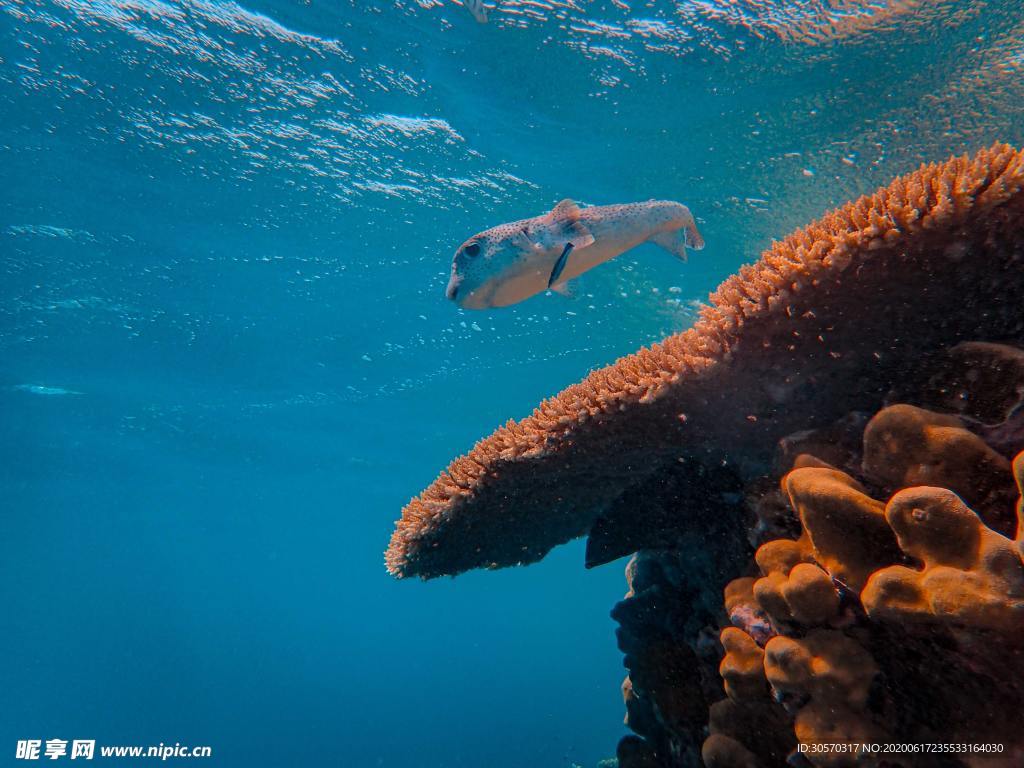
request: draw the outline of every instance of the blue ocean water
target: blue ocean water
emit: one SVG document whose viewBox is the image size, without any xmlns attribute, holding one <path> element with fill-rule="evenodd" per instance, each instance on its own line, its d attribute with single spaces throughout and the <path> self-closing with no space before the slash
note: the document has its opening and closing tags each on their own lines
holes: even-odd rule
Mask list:
<svg viewBox="0 0 1024 768">
<path fill-rule="evenodd" d="M 1001 141 L 1024 143 L 1024 11 L 1017 0 L 646 0 L 503 0 L 484 25 L 450 1 L 0 0 L 0 687 L 0 763 L 12 762 L 17 739 L 95 739 L 99 744 L 210 744 L 218 766 L 593 766 L 612 753 L 622 729 L 621 664 L 608 611 L 625 589 L 620 562 L 586 573 L 580 545 L 562 547 L 536 566 L 425 582 L 395 582 L 383 569 L 382 553 L 402 506 L 473 441 L 594 368 L 688 325 L 710 289 L 777 237 L 920 163 Z M 566 196 L 589 205 L 668 197 L 690 205 L 709 245 L 685 266 L 649 245 L 581 277 L 572 298 L 546 294 L 501 312 L 464 312 L 443 299 L 451 253 L 469 235 L 496 224 L 542 213 Z"/>
</svg>

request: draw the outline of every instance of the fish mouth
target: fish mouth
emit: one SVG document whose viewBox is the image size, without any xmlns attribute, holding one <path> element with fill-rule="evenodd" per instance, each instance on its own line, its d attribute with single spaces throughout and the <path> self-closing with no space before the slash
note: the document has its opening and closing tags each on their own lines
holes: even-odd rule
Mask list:
<svg viewBox="0 0 1024 768">
<path fill-rule="evenodd" d="M 446 288 L 445 295 L 448 300 L 456 301 L 459 292 L 459 288 L 461 281 L 457 277 L 453 276 L 450 280 Z"/>
<path fill-rule="evenodd" d="M 489 299 L 493 292 L 493 288 L 489 288 L 489 283 L 482 286 L 464 285 L 464 279 L 460 276 L 453 276 L 448 283 L 445 293 L 447 299 L 453 302 L 462 309 L 485 309 L 492 306 Z"/>
</svg>

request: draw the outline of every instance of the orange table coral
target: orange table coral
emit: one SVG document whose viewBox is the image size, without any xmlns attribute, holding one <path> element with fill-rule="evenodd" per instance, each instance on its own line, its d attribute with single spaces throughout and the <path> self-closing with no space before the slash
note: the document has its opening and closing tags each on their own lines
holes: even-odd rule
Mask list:
<svg viewBox="0 0 1024 768">
<path fill-rule="evenodd" d="M 1019 296 L 1024 292 L 1020 255 L 1024 238 L 1024 154 L 1001 144 L 973 155 L 924 166 L 775 243 L 756 264 L 743 268 L 719 287 L 694 327 L 605 367 L 543 403 L 527 419 L 508 423 L 457 460 L 403 510 L 385 559 L 393 575 L 431 577 L 479 567 L 498 567 L 537 561 L 555 545 L 587 533 L 629 488 L 637 488 L 688 454 L 729 456 L 733 461 L 767 461 L 781 436 L 830 423 L 854 410 L 878 410 L 887 391 L 908 377 L 913 363 L 966 339 L 1011 339 L 1020 334 Z"/>
</svg>

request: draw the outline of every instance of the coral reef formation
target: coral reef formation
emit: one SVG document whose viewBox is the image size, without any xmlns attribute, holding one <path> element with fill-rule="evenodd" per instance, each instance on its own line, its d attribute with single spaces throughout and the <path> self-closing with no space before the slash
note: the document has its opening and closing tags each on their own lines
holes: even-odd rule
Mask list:
<svg viewBox="0 0 1024 768">
<path fill-rule="evenodd" d="M 393 575 L 428 577 L 536 561 L 557 544 L 588 533 L 586 564 L 592 567 L 635 552 L 627 567 L 628 593 L 612 612 L 628 675 L 622 687 L 630 734 L 617 745 L 619 768 L 845 768 L 1000 768 L 1024 764 L 1024 429 L 1024 154 L 1000 144 L 974 155 L 924 167 L 792 234 L 720 286 L 694 327 L 593 374 L 476 445 L 404 509 L 385 559 Z M 945 745 L 927 752 L 899 745 Z"/>
<path fill-rule="evenodd" d="M 1001 144 L 973 155 L 928 165 L 788 236 L 719 287 L 693 328 L 622 359 L 541 404 L 530 417 L 503 426 L 456 461 L 402 512 L 386 556 L 387 568 L 398 577 L 455 574 L 474 567 L 497 567 L 536 561 L 557 544 L 597 530 L 593 563 L 639 547 L 661 546 L 664 530 L 648 541 L 636 531 L 659 527 L 622 524 L 647 513 L 647 485 L 670 472 L 680 459 L 696 459 L 711 468 L 726 459 L 735 466 L 768 462 L 778 439 L 800 430 L 820 428 L 854 412 L 876 412 L 889 391 L 916 378 L 920 365 L 938 355 L 983 356 L 991 366 L 974 374 L 987 382 L 1020 363 L 1020 357 L 994 358 L 989 349 L 954 346 L 980 338 L 984 343 L 1021 341 L 1023 335 L 1018 299 L 1024 288 L 1024 154 Z M 951 410 L 959 418 L 988 424 L 1018 410 L 1022 392 L 996 388 Z M 850 529 L 867 537 L 887 537 L 877 504 L 858 507 L 860 488 L 847 484 L 840 503 L 874 521 L 872 530 Z M 954 397 L 959 381 L 939 377 L 930 383 L 934 397 Z M 1024 428 L 1017 422 L 989 441 L 992 446 L 1009 445 Z M 864 578 L 870 561 L 843 561 L 851 579 Z M 834 476 L 812 495 L 846 482 Z M 992 479 L 1003 470 L 997 461 L 988 463 Z"/>
<path fill-rule="evenodd" d="M 730 584 L 729 592 L 745 591 L 746 599 L 767 616 L 773 631 L 769 638 L 731 625 L 720 634 L 725 654 L 720 669 L 729 708 L 757 708 L 762 717 L 791 718 L 789 727 L 809 766 L 1018 764 L 1024 755 L 1024 636 L 1024 569 L 1018 543 L 994 531 L 948 488 L 920 486 L 901 489 L 884 506 L 884 523 L 899 546 L 895 552 L 884 538 L 848 540 L 844 536 L 857 521 L 877 530 L 878 504 L 862 499 L 848 505 L 850 482 L 839 482 L 834 469 L 795 469 L 783 481 L 807 534 L 797 541 L 777 540 L 762 544 L 756 556 L 763 578 Z M 712 717 L 702 756 L 707 766 L 780 765 L 775 735 L 751 734 L 743 717 Z M 978 763 L 979 755 L 931 754 L 865 754 L 814 750 L 815 745 L 848 744 L 999 744 L 998 762 Z M 796 496 L 801 483 L 821 488 L 816 497 Z M 865 455 L 876 447 L 870 433 L 865 436 Z M 883 410 L 875 420 L 891 416 Z"/>
<path fill-rule="evenodd" d="M 868 420 L 850 417 L 826 429 L 799 433 L 780 442 L 776 466 L 782 504 L 764 482 L 752 483 L 761 500 L 748 493 L 748 504 L 758 517 L 768 511 L 772 524 L 752 527 L 760 540 L 754 558 L 757 574 L 733 579 L 724 588 L 724 615 L 720 612 L 719 690 L 708 689 L 707 626 L 679 634 L 690 651 L 689 677 L 678 690 L 699 690 L 686 713 L 703 718 L 707 728 L 698 759 L 694 750 L 695 723 L 678 717 L 646 716 L 620 766 L 743 768 L 779 766 L 1015 766 L 1024 759 L 1024 547 L 1024 436 L 998 450 L 981 437 L 1015 420 L 1017 392 L 1024 386 L 1024 368 L 1009 366 L 997 378 L 984 375 L 992 360 L 1015 361 L 1020 350 L 1002 344 L 963 345 L 935 358 L 936 369 L 919 379 L 922 388 L 915 394 L 902 387 L 898 398 L 947 405 L 946 414 L 906 403 L 890 403 Z M 627 650 L 629 711 L 660 710 L 674 697 L 662 687 L 647 693 L 653 657 L 631 658 Z M 630 627 L 628 648 L 642 648 L 646 636 L 625 607 L 639 598 L 634 587 L 612 615 Z M 688 612 L 690 603 L 672 600 L 644 618 L 648 625 L 663 625 L 676 611 Z M 848 437 L 859 423 L 862 446 L 853 448 Z M 873 753 L 858 745 L 888 745 L 888 752 Z M 680 585 L 702 583 L 691 574 L 683 574 Z M 921 744 L 944 745 L 941 751 L 920 752 Z M 669 562 L 676 552 L 662 549 L 656 557 Z M 983 357 L 961 355 L 964 348 L 985 351 Z M 635 562 L 649 562 L 655 555 L 641 551 Z M 838 743 L 860 749 L 821 749 Z M 645 672 L 641 682 L 633 681 L 634 668 Z M 702 617 L 713 609 L 705 596 Z M 679 647 L 661 651 L 686 656 Z M 985 419 L 971 405 L 981 403 Z M 786 510 L 794 520 L 782 525 Z"/>
</svg>

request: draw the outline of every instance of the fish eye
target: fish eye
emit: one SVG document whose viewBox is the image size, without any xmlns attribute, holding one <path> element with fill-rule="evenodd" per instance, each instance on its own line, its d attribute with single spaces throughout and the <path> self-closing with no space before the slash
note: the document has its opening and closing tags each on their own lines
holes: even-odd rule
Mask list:
<svg viewBox="0 0 1024 768">
<path fill-rule="evenodd" d="M 464 251 L 468 256 L 473 257 L 477 256 L 480 252 L 480 247 L 479 243 L 474 242 L 465 246 Z"/>
</svg>

